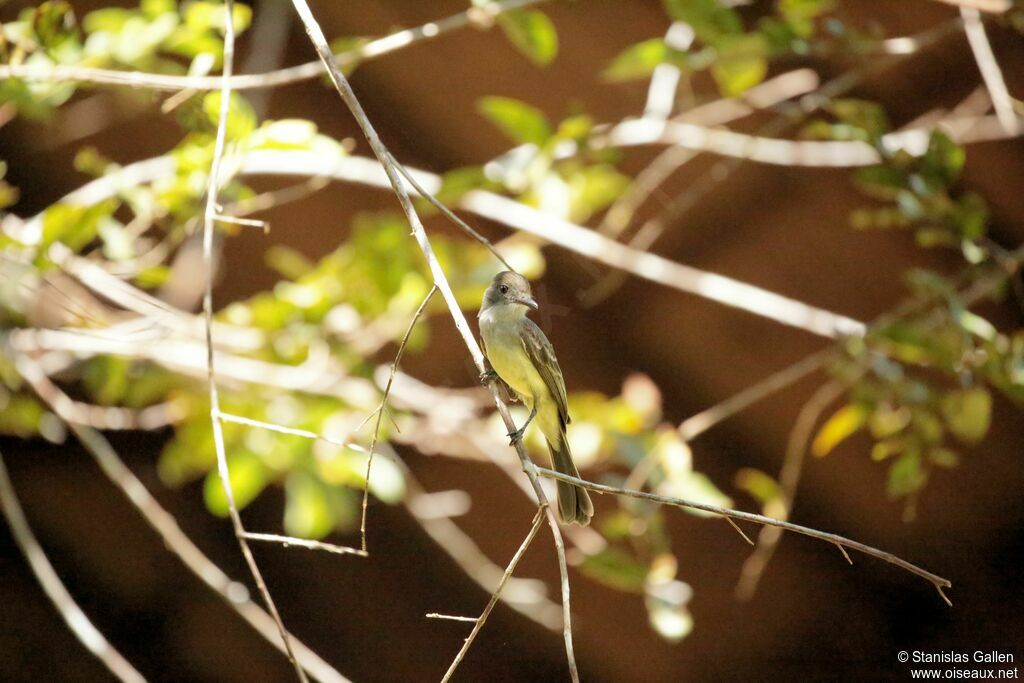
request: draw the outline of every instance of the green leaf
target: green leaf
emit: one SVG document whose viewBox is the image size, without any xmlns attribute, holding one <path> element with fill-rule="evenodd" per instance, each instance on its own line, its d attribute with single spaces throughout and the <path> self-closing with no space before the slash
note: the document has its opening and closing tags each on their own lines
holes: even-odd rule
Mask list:
<svg viewBox="0 0 1024 683">
<path fill-rule="evenodd" d="M 641 593 L 644 589 L 644 585 L 648 570 L 646 566 L 629 553 L 614 547 L 608 547 L 598 553 L 587 556 L 579 567 L 580 572 L 598 582 L 615 589 L 627 592 Z"/>
<path fill-rule="evenodd" d="M 949 448 L 939 447 L 934 447 L 928 453 L 928 459 L 931 463 L 943 468 L 951 468 L 956 466 L 959 461 L 959 457 L 957 453 Z"/>
<path fill-rule="evenodd" d="M 537 10 L 516 10 L 498 15 L 498 22 L 513 45 L 523 54 L 537 65 L 545 66 L 551 63 L 558 53 L 558 36 L 554 25 L 546 14 Z"/>
<path fill-rule="evenodd" d="M 227 121 L 226 133 L 229 140 L 239 140 L 249 135 L 255 131 L 258 123 L 255 111 L 246 99 L 237 93 L 231 93 Z M 203 109 L 210 121 L 215 128 L 218 124 L 220 115 L 221 94 L 218 90 L 203 96 Z"/>
<path fill-rule="evenodd" d="M 488 96 L 478 101 L 478 110 L 504 133 L 508 137 L 518 143 L 531 143 L 542 146 L 552 135 L 551 125 L 547 118 L 539 109 L 516 99 L 498 96 Z"/>
<path fill-rule="evenodd" d="M 603 78 L 609 81 L 617 82 L 645 78 L 649 76 L 659 64 L 669 61 L 671 52 L 663 38 L 654 38 L 631 45 L 617 55 L 603 72 Z"/>
<path fill-rule="evenodd" d="M 742 30 L 742 22 L 738 13 L 724 4 L 721 0 L 662 0 L 668 13 L 673 20 L 682 21 L 690 25 L 697 37 L 707 43 L 712 43 L 724 35 L 739 34 Z"/>
<path fill-rule="evenodd" d="M 44 212 L 42 230 L 42 246 L 47 246 L 56 241 L 60 241 L 75 251 L 82 249 L 96 237 L 99 224 L 117 209 L 119 202 L 114 198 L 89 207 L 61 203 L 53 205 Z"/>
<path fill-rule="evenodd" d="M 711 67 L 711 72 L 722 95 L 728 97 L 739 96 L 763 80 L 767 72 L 767 44 L 759 33 L 733 36 L 723 36 L 715 45 L 718 55 Z"/>
<path fill-rule="evenodd" d="M 913 493 L 921 489 L 927 481 L 927 475 L 922 466 L 920 453 L 916 448 L 906 452 L 893 463 L 889 470 L 887 485 L 887 492 L 890 497 L 897 498 Z"/>
<path fill-rule="evenodd" d="M 441 186 L 435 195 L 437 199 L 446 204 L 456 204 L 467 192 L 490 185 L 488 180 L 481 166 L 467 166 L 450 170 L 442 175 Z"/>
<path fill-rule="evenodd" d="M 969 389 L 953 391 L 948 393 L 942 398 L 940 406 L 942 414 L 950 431 L 959 439 L 965 443 L 972 444 L 981 441 L 989 430 L 991 418 L 991 396 L 988 390 L 982 387 L 977 387 Z"/>
<path fill-rule="evenodd" d="M 837 445 L 859 430 L 866 424 L 869 413 L 863 405 L 854 403 L 842 407 L 830 417 L 815 436 L 811 449 L 813 454 L 818 457 L 823 457 L 833 450 Z"/>
<path fill-rule="evenodd" d="M 272 245 L 265 253 L 264 260 L 269 267 L 290 280 L 296 280 L 312 271 L 314 266 L 305 256 L 295 249 L 282 245 Z"/>
<path fill-rule="evenodd" d="M 336 522 L 335 507 L 329 487 L 307 473 L 299 471 L 289 476 L 286 483 L 286 501 L 284 519 L 284 528 L 287 534 L 300 538 L 321 539 L 332 531 Z"/>
<path fill-rule="evenodd" d="M 630 182 L 628 177 L 620 173 L 612 166 L 603 164 L 586 167 L 572 174 L 568 179 L 570 194 L 570 219 L 579 223 L 585 221 L 588 217 L 610 205 L 628 186 Z"/>
<path fill-rule="evenodd" d="M 186 5 L 184 9 L 184 17 L 186 24 L 191 28 L 198 31 L 216 30 L 220 32 L 224 31 L 226 27 L 226 12 L 223 4 L 200 0 Z M 237 34 L 247 29 L 251 22 L 252 9 L 248 6 L 235 1 L 232 12 L 233 26 Z"/>
<path fill-rule="evenodd" d="M 780 485 L 775 479 L 763 471 L 752 468 L 740 468 L 735 477 L 735 483 L 738 488 L 748 493 L 763 506 L 782 499 L 782 491 Z"/>
<path fill-rule="evenodd" d="M 237 451 L 228 457 L 229 477 L 237 509 L 242 509 L 260 494 L 268 483 L 267 468 L 258 456 L 248 451 Z M 226 517 L 229 512 L 227 500 L 220 476 L 215 469 L 207 475 L 204 485 L 204 499 L 210 512 L 221 517 Z"/>
<path fill-rule="evenodd" d="M 830 110 L 835 117 L 843 123 L 865 131 L 871 139 L 880 137 L 890 129 L 890 124 L 885 110 L 878 104 L 870 101 L 850 98 L 832 100 Z"/>
<path fill-rule="evenodd" d="M 371 40 L 368 38 L 346 36 L 334 39 L 330 43 L 331 52 L 336 55 L 339 66 L 345 76 L 350 76 L 358 67 L 363 61 L 362 57 L 358 55 L 357 51 L 364 47 Z M 352 56 L 348 55 L 352 52 Z"/>
</svg>

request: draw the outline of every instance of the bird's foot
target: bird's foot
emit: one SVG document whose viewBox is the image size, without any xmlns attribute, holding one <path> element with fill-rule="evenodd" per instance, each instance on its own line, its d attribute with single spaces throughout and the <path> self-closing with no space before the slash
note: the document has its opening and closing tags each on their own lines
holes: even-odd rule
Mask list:
<svg viewBox="0 0 1024 683">
<path fill-rule="evenodd" d="M 514 431 L 507 434 L 510 440 L 510 446 L 515 446 L 517 442 L 521 442 L 528 424 L 519 429 Z"/>
<path fill-rule="evenodd" d="M 491 381 L 499 379 L 499 377 L 496 372 L 492 369 L 480 373 L 479 378 L 480 383 L 485 385 L 491 382 Z"/>
</svg>

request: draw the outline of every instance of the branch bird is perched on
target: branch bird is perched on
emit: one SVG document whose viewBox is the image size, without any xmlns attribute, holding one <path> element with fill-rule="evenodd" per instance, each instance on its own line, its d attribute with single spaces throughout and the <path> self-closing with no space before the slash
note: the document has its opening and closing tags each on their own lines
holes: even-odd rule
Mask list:
<svg viewBox="0 0 1024 683">
<path fill-rule="evenodd" d="M 485 353 L 494 372 L 507 384 L 530 411 L 530 416 L 519 430 L 509 435 L 514 441 L 521 438 L 529 424 L 536 418 L 548 445 L 554 470 L 571 476 L 580 476 L 573 462 L 566 435 L 566 425 L 570 422 L 564 380 L 551 344 L 539 327 L 525 315 L 529 309 L 537 309 L 538 305 L 531 293 L 529 282 L 516 272 L 505 271 L 496 275 L 484 296 L 479 315 L 480 327 Z M 587 490 L 558 480 L 557 491 L 559 518 L 566 523 L 589 524 L 594 509 Z"/>
</svg>

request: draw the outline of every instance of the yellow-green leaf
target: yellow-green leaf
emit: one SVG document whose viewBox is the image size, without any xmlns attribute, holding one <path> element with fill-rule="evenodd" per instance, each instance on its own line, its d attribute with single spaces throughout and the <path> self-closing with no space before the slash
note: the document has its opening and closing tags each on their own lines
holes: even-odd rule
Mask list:
<svg viewBox="0 0 1024 683">
<path fill-rule="evenodd" d="M 946 394 L 941 401 L 941 410 L 950 431 L 959 439 L 967 443 L 978 443 L 988 431 L 991 419 L 991 395 L 985 388 L 976 387 L 970 389 L 955 391 Z"/>
<path fill-rule="evenodd" d="M 833 450 L 837 445 L 863 427 L 868 419 L 868 412 L 864 406 L 859 404 L 850 404 L 840 409 L 829 418 L 816 435 L 812 444 L 812 453 L 818 457 L 823 457 Z"/>
<path fill-rule="evenodd" d="M 537 65 L 544 66 L 552 62 L 558 51 L 558 36 L 554 25 L 546 14 L 537 10 L 517 10 L 501 14 L 497 20 L 511 43 L 523 54 Z"/>
</svg>

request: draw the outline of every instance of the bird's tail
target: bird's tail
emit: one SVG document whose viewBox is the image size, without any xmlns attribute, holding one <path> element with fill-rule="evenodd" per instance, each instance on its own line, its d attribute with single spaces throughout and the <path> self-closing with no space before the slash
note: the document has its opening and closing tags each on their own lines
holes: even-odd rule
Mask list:
<svg viewBox="0 0 1024 683">
<path fill-rule="evenodd" d="M 556 479 L 559 518 L 564 523 L 576 523 L 582 526 L 588 525 L 594 512 L 593 504 L 586 489 Z M 554 470 L 573 477 L 580 477 L 572 458 L 565 435 L 563 434 L 558 445 L 554 444 L 548 439 L 548 444 Z"/>
</svg>

